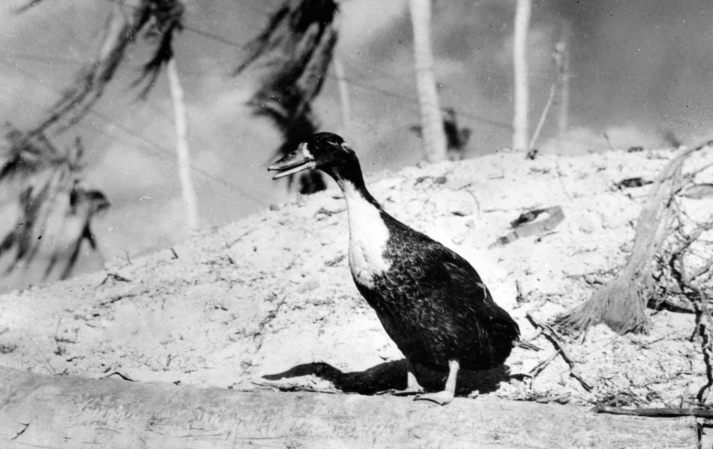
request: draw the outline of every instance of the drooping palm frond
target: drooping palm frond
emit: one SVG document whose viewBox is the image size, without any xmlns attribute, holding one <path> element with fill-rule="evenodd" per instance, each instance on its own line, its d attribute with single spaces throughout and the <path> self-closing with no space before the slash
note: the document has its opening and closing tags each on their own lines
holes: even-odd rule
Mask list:
<svg viewBox="0 0 713 449">
<path fill-rule="evenodd" d="M 173 56 L 172 41 L 175 32 L 182 29 L 181 20 L 185 8 L 180 0 L 112 0 L 115 4 L 107 19 L 96 56 L 79 70 L 73 85 L 65 91 L 61 98 L 50 110 L 49 114 L 33 129 L 32 133 L 39 134 L 48 132 L 50 127 L 54 127 L 55 132 L 60 133 L 80 121 L 90 110 L 101 96 L 124 59 L 127 48 L 142 34 L 155 43 L 152 57 L 144 67 L 141 76 L 133 85 L 148 81 L 140 93 L 141 98 L 146 96 L 163 66 Z M 32 7 L 39 2 L 32 2 Z M 128 7 L 128 12 L 121 8 Z"/>
<path fill-rule="evenodd" d="M 330 64 L 338 36 L 337 19 L 338 4 L 333 0 L 286 0 L 284 4 L 273 13 L 264 31 L 247 45 L 248 54 L 235 71 L 236 76 L 257 61 L 261 59 L 266 67 L 259 88 L 248 103 L 253 109 L 255 115 L 268 117 L 272 120 L 283 135 L 283 143 L 276 151 L 277 155 L 284 155 L 294 150 L 298 144 L 314 133 L 320 127 L 310 104 L 320 92 Z M 299 193 L 313 193 L 327 187 L 319 172 L 308 172 L 300 176 Z M 294 182 L 290 177 L 290 185 Z"/>
<path fill-rule="evenodd" d="M 327 39 L 336 38 L 336 28 L 334 24 L 339 5 L 333 0 L 286 0 L 271 16 L 265 29 L 254 39 L 244 46 L 249 52 L 234 73 L 239 74 L 264 54 L 269 53 L 279 53 L 289 58 L 312 53 L 314 46 L 305 45 L 305 39 L 312 39 L 311 34 L 316 42 L 320 42 L 326 37 Z"/>
<path fill-rule="evenodd" d="M 54 268 L 63 264 L 58 271 L 62 280 L 69 275 L 77 260 L 82 242 L 86 240 L 95 249 L 96 243 L 89 227 L 95 214 L 107 208 L 109 203 L 101 192 L 84 188 L 80 180 L 82 148 L 79 142 L 65 151 L 58 149 L 41 133 L 28 134 L 11 128 L 0 147 L 0 205 L 5 215 L 5 222 L 0 235 L 0 267 L 4 274 L 29 267 L 38 267 L 49 261 L 44 271 L 44 278 L 48 277 Z"/>
<path fill-rule="evenodd" d="M 143 4 L 149 17 L 153 19 L 143 37 L 156 42 L 152 58 L 144 65 L 141 77 L 135 84 L 145 83 L 145 85 L 140 94 L 141 98 L 145 98 L 154 84 L 161 71 L 173 57 L 173 39 L 176 32 L 183 30 L 182 20 L 185 8 L 182 2 L 178 0 L 144 0 Z"/>
</svg>

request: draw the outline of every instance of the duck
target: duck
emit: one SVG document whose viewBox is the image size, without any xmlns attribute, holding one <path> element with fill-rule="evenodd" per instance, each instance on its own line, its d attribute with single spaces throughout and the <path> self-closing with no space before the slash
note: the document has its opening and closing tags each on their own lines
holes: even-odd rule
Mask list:
<svg viewBox="0 0 713 449">
<path fill-rule="evenodd" d="M 407 389 L 390 392 L 396 395 L 415 395 L 415 400 L 423 400 L 445 405 L 454 400 L 459 369 L 478 371 L 502 365 L 509 356 L 520 335 L 519 326 L 506 311 L 496 304 L 490 292 L 473 266 L 457 253 L 422 233 L 415 230 L 388 214 L 367 189 L 356 152 L 337 134 L 321 131 L 303 142 L 293 151 L 269 166 L 267 170 L 276 172 L 274 180 L 306 170 L 320 170 L 332 178 L 342 191 L 347 206 L 349 233 L 349 266 L 356 288 L 376 314 L 386 332 L 406 358 Z M 447 374 L 443 391 L 427 392 L 419 385 L 415 369 L 420 366 Z"/>
</svg>

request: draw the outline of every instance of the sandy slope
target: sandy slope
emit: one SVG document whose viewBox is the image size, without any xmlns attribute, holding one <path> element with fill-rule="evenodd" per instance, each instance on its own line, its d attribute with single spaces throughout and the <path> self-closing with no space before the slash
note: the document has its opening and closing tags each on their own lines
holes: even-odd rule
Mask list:
<svg viewBox="0 0 713 449">
<path fill-rule="evenodd" d="M 237 388 L 253 388 L 251 380 L 301 364 L 322 361 L 344 371 L 358 371 L 403 358 L 352 283 L 347 264 L 347 228 L 345 203 L 336 189 L 305 198 L 300 198 L 226 227 L 214 230 L 175 247 L 137 260 L 115 260 L 103 271 L 69 281 L 0 296 L 0 364 L 41 373 L 69 373 L 98 378 L 116 372 L 140 381 L 177 381 Z M 539 352 L 516 349 L 507 363 L 513 373 L 526 373 L 555 353 L 553 346 L 530 325 L 524 314 L 529 313 L 544 321 L 589 297 L 596 284 L 609 278 L 625 261 L 634 236 L 633 227 L 648 187 L 619 190 L 612 186 L 622 179 L 637 176 L 652 179 L 673 153 L 668 151 L 635 153 L 607 153 L 568 158 L 551 155 L 525 162 L 520 154 L 501 153 L 467 161 L 414 167 L 366 179 L 371 191 L 392 215 L 459 252 L 478 269 L 499 303 L 518 320 L 524 337 L 544 349 Z M 580 376 L 594 388 L 588 393 L 558 356 L 533 380 L 501 382 L 495 394 L 519 399 L 569 393 L 578 402 L 601 400 L 616 394 L 629 397 L 632 403 L 677 406 L 704 384 L 704 368 L 699 344 L 688 341 L 694 327 L 693 316 L 663 311 L 652 316 L 653 330 L 650 336 L 618 336 L 601 325 L 566 345 Z M 497 237 L 509 233 L 509 222 L 526 209 L 561 205 L 567 218 L 549 235 L 521 239 L 507 245 L 490 247 Z M 327 388 L 327 383 L 308 376 L 291 380 Z"/>
</svg>

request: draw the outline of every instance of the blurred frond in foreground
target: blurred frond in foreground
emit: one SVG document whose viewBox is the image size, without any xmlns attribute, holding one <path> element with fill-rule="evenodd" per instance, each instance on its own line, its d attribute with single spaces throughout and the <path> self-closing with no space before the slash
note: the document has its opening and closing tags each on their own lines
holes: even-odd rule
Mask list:
<svg viewBox="0 0 713 449">
<path fill-rule="evenodd" d="M 288 154 L 320 127 L 310 104 L 320 92 L 331 61 L 338 36 L 337 18 L 338 6 L 334 0 L 287 0 L 272 15 L 263 32 L 245 46 L 248 53 L 234 73 L 238 75 L 255 62 L 262 60 L 265 72 L 261 78 L 260 86 L 249 102 L 255 115 L 269 117 L 282 133 L 283 143 L 275 152 L 281 156 Z M 311 193 L 325 189 L 326 185 L 319 172 L 311 171 L 299 177 L 299 193 Z M 294 180 L 290 177 L 290 186 Z"/>
<path fill-rule="evenodd" d="M 93 216 L 109 207 L 109 202 L 101 192 L 84 188 L 80 180 L 82 149 L 79 141 L 65 151 L 58 149 L 41 133 L 27 134 L 11 128 L 0 145 L 0 214 L 3 218 L 0 228 L 0 268 L 3 278 L 14 271 L 41 270 L 41 279 L 55 278 L 64 279 L 69 276 L 78 259 L 82 244 L 85 240 L 96 250 L 96 242 L 90 227 Z"/>
<path fill-rule="evenodd" d="M 163 68 L 173 57 L 172 41 L 175 32 L 181 30 L 184 7 L 180 0 L 110 0 L 113 4 L 98 42 L 96 55 L 78 70 L 73 84 L 65 89 L 61 97 L 35 125 L 27 130 L 10 129 L 0 147 L 0 210 L 4 219 L 0 225 L 0 271 L 6 276 L 15 271 L 27 273 L 31 277 L 40 269 L 43 273 L 41 279 L 56 278 L 64 279 L 69 276 L 79 257 L 82 243 L 86 240 L 94 250 L 98 247 L 90 227 L 92 217 L 109 206 L 109 202 L 101 192 L 83 187 L 80 180 L 82 149 L 79 141 L 66 151 L 61 151 L 52 144 L 49 137 L 62 133 L 85 117 L 101 97 L 125 58 L 128 47 L 142 36 L 150 42 L 152 55 L 133 86 L 143 85 L 140 93 L 141 99 L 146 96 Z M 37 0 L 20 9 L 19 13 L 33 7 L 40 7 L 41 0 Z"/>
<path fill-rule="evenodd" d="M 89 112 L 96 102 L 103 94 L 106 87 L 112 79 L 123 60 L 128 46 L 136 41 L 138 36 L 142 35 L 152 43 L 152 58 L 144 65 L 141 77 L 133 85 L 145 84 L 140 93 L 141 98 L 146 96 L 153 85 L 160 71 L 173 56 L 172 41 L 175 32 L 182 29 L 183 4 L 178 0 L 111 0 L 114 4 L 112 11 L 107 18 L 103 34 L 98 40 L 99 44 L 95 57 L 83 65 L 78 71 L 74 84 L 65 90 L 59 101 L 50 109 L 49 113 L 30 133 L 35 134 L 47 133 L 51 127 L 56 133 L 60 133 L 78 122 Z M 40 2 L 32 2 L 34 7 Z"/>
</svg>

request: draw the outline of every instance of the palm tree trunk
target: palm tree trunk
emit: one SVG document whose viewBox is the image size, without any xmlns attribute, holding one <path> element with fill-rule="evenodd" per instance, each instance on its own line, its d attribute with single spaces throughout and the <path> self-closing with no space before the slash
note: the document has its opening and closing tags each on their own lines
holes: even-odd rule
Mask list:
<svg viewBox="0 0 713 449">
<path fill-rule="evenodd" d="M 339 94 L 341 109 L 342 126 L 343 130 L 342 131 L 348 140 L 352 140 L 354 138 L 351 127 L 351 108 L 349 90 L 344 68 L 340 57 L 335 53 L 333 56 L 332 62 L 338 85 Z M 358 146 L 356 142 L 354 142 L 354 146 Z"/>
<path fill-rule="evenodd" d="M 514 40 L 514 89 L 513 150 L 528 152 L 528 130 L 529 126 L 528 119 L 529 97 L 528 71 L 527 60 L 527 35 L 529 26 L 531 11 L 531 0 L 517 0 L 515 19 Z"/>
<path fill-rule="evenodd" d="M 426 159 L 430 162 L 446 160 L 446 141 L 433 68 L 433 58 L 431 46 L 431 0 L 409 0 L 414 36 L 414 45 L 416 80 L 424 147 Z"/>
<path fill-rule="evenodd" d="M 560 83 L 558 107 L 558 135 L 561 137 L 567 131 L 568 125 L 569 94 L 570 86 L 569 45 L 571 31 L 569 21 L 564 21 L 562 34 L 559 45 L 561 54 L 561 63 L 559 76 L 560 78 Z"/>
<path fill-rule="evenodd" d="M 178 170 L 187 222 L 188 226 L 191 231 L 197 231 L 199 227 L 199 222 L 196 193 L 193 185 L 191 176 L 190 153 L 187 138 L 187 124 L 183 92 L 181 85 L 175 60 L 175 58 L 171 58 L 166 67 L 170 90 L 173 104 L 176 133 L 176 147 L 178 162 Z"/>
</svg>

